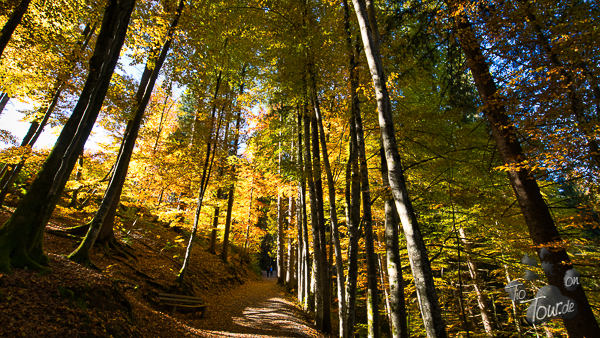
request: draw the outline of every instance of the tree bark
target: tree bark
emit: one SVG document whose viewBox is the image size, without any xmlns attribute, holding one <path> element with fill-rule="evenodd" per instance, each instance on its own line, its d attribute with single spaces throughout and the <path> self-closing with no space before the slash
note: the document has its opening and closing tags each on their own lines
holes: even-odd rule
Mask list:
<svg viewBox="0 0 600 338">
<path fill-rule="evenodd" d="M 328 188 L 330 209 L 331 234 L 335 255 L 337 278 L 337 289 L 339 321 L 339 337 L 346 337 L 345 320 L 346 315 L 345 282 L 342 253 L 340 244 L 336 203 L 336 193 L 335 184 L 332 173 L 330 164 L 322 118 L 317 96 L 316 81 L 313 73 L 311 80 L 312 80 L 313 105 L 318 126 L 323 162 L 326 174 Z"/>
<path fill-rule="evenodd" d="M 283 222 L 283 212 L 282 199 L 283 199 L 281 191 L 278 191 L 277 200 L 277 255 L 276 259 L 277 271 L 277 284 L 283 285 L 285 282 L 285 254 L 284 250 L 285 242 L 285 238 Z M 281 144 L 280 140 L 278 148 L 278 174 L 281 178 L 281 161 L 282 157 Z M 282 120 L 282 118 L 280 114 L 280 124 Z M 281 139 L 281 130 L 279 136 Z"/>
<path fill-rule="evenodd" d="M 472 243 L 468 241 L 465 230 L 460 226 L 458 229 L 466 254 L 466 258 L 469 268 L 470 275 L 473 281 L 473 287 L 477 297 L 478 305 L 480 309 L 481 317 L 485 332 L 488 337 L 494 337 L 492 322 L 489 309 L 487 296 L 482 291 L 481 280 L 478 275 L 476 262 L 473 260 L 470 254 L 472 250 Z"/>
<path fill-rule="evenodd" d="M 308 226 L 308 221 L 306 203 L 306 194 L 307 170 L 303 160 L 303 152 L 308 145 L 303 148 L 303 129 L 302 118 L 306 108 L 302 105 L 302 113 L 299 109 L 297 116 L 298 136 L 298 165 L 300 173 L 299 191 L 301 204 L 301 214 L 302 222 L 299 226 L 302 232 L 302 258 L 301 262 L 302 270 L 302 300 L 304 311 L 309 309 L 310 280 L 311 278 L 309 269 L 310 263 L 309 241 Z"/>
<path fill-rule="evenodd" d="M 446 338 L 445 325 L 441 313 L 430 264 L 427 255 L 427 251 L 407 190 L 396 140 L 390 100 L 386 85 L 386 79 L 377 41 L 373 39 L 372 31 L 378 32 L 376 21 L 370 22 L 367 16 L 364 0 L 353 0 L 354 7 L 358 19 L 365 51 L 370 70 L 377 101 L 380 127 L 389 175 L 389 181 L 399 215 L 402 223 L 407 244 L 407 248 L 425 328 L 428 337 Z"/>
<path fill-rule="evenodd" d="M 360 174 L 363 209 L 363 217 L 362 221 L 365 240 L 365 252 L 367 264 L 367 304 L 368 326 L 368 336 L 371 338 L 376 338 L 380 336 L 379 327 L 378 296 L 378 287 L 377 282 L 378 276 L 377 267 L 378 263 L 374 249 L 373 224 L 371 206 L 371 199 L 370 188 L 367 165 L 364 134 L 361 115 L 359 110 L 355 110 L 354 120 L 356 127 L 358 157 Z"/>
<path fill-rule="evenodd" d="M 308 299 L 308 307 L 309 311 L 315 310 L 316 316 L 317 327 L 320 331 L 323 319 L 322 294 L 320 286 L 316 281 L 321 281 L 320 271 L 317 267 L 322 257 L 320 245 L 318 219 L 318 210 L 316 198 L 315 186 L 313 178 L 313 166 L 310 151 L 310 119 L 305 105 L 304 107 L 303 114 L 304 141 L 305 141 L 304 155 L 305 171 L 309 195 L 309 199 L 311 214 L 311 219 L 313 246 L 313 273 L 311 281 L 311 288 L 315 288 L 312 293 L 315 299 Z"/>
<path fill-rule="evenodd" d="M 327 254 L 327 245 L 325 224 L 324 209 L 323 193 L 320 156 L 319 139 L 319 133 L 317 124 L 317 120 L 315 116 L 311 116 L 311 130 L 312 142 L 313 164 L 313 172 L 318 220 L 317 224 L 318 228 L 313 227 L 313 231 L 319 231 L 319 242 L 315 242 L 314 246 L 320 245 L 320 259 L 317 263 L 317 268 L 321 270 L 317 274 L 320 278 L 316 280 L 319 281 L 322 300 L 323 313 L 322 314 L 322 326 L 317 326 L 322 332 L 327 333 L 331 332 L 331 295 L 329 273 L 329 264 Z M 318 109 L 318 102 L 315 98 L 316 94 L 313 93 L 313 108 Z"/>
<path fill-rule="evenodd" d="M 211 130 L 207 138 L 207 143 L 206 155 L 203 167 L 203 172 L 200 184 L 193 226 L 189 241 L 186 249 L 186 253 L 182 267 L 176 280 L 179 284 L 183 285 L 185 276 L 190 263 L 193 245 L 196 235 L 199 223 L 200 214 L 203 203 L 203 200 L 211 173 L 212 169 L 212 164 L 214 160 L 214 156 L 210 160 L 211 147 L 213 146 L 212 142 L 213 130 L 214 132 L 214 147 L 216 150 L 216 141 L 218 137 L 220 126 L 215 127 L 216 118 L 216 100 L 218 96 L 219 89 L 221 82 L 221 77 L 222 73 L 220 70 L 217 77 L 215 92 L 213 97 L 212 112 L 210 121 Z"/>
<path fill-rule="evenodd" d="M 573 291 L 566 290 L 563 279 L 567 271 L 574 267 L 565 249 L 561 246 L 553 248 L 554 244 L 561 243 L 561 237 L 542 195 L 536 180 L 526 163 L 526 159 L 518 139 L 516 130 L 498 96 L 497 88 L 468 17 L 463 13 L 459 13 L 454 22 L 458 35 L 458 39 L 465 56 L 484 107 L 484 112 L 496 143 L 505 165 L 509 167 L 508 176 L 518 201 L 535 248 L 539 255 L 543 247 L 548 249 L 550 253 L 544 256 L 543 261 L 550 263 L 554 268 L 552 272 L 545 271 L 549 284 L 558 288 L 563 295 L 574 300 L 578 306 L 578 313 L 574 318 L 562 320 L 570 337 L 600 337 L 600 329 L 583 288 L 579 287 Z M 457 4 L 452 3 L 455 10 Z"/>
<path fill-rule="evenodd" d="M 42 166 L 29 190 L 11 217 L 0 229 L 0 271 L 10 271 L 10 267 L 26 267 L 37 270 L 44 269 L 41 265 L 47 263 L 47 258 L 43 251 L 43 230 L 59 198 L 77 159 L 73 154 L 80 154 L 92 129 L 103 102 L 124 41 L 131 14 L 136 0 L 113 0 L 108 2 L 90 65 L 90 72 L 78 101 L 70 117 L 66 123 L 52 151 Z"/>
<path fill-rule="evenodd" d="M 3 54 L 3 52 L 11 38 L 13 33 L 21 22 L 23 17 L 27 10 L 32 0 L 21 0 L 11 14 L 8 20 L 5 24 L 0 32 L 0 59 Z"/>
<path fill-rule="evenodd" d="M 390 304 L 392 335 L 393 338 L 408 338 L 407 315 L 404 294 L 404 282 L 402 272 L 399 249 L 399 238 L 398 227 L 400 222 L 392 194 L 391 194 L 389 185 L 387 165 L 383 148 L 381 146 L 381 169 L 383 186 L 386 190 L 385 203 L 385 238 L 386 250 L 387 268 L 390 290 Z"/>
<path fill-rule="evenodd" d="M 223 237 L 223 242 L 221 255 L 221 259 L 225 262 L 229 261 L 228 260 L 229 238 L 231 226 L 232 212 L 234 199 L 235 187 L 235 183 L 234 181 L 229 188 L 228 197 L 228 202 L 225 227 Z M 242 117 L 241 114 L 241 110 L 239 110 L 236 121 L 234 142 L 231 150 L 230 148 L 230 153 L 233 153 L 237 158 L 238 154 L 237 155 L 238 150 L 240 130 Z M 244 82 L 241 83 L 239 91 L 239 95 L 242 95 L 244 91 Z M 244 65 L 241 72 L 242 81 L 244 77 L 246 69 L 246 65 Z M 236 169 L 234 165 L 233 170 L 233 178 L 235 182 L 236 177 L 237 179 Z"/>
<path fill-rule="evenodd" d="M 347 299 L 346 329 L 347 337 L 354 337 L 354 330 L 356 306 L 358 267 L 358 256 L 360 249 L 359 243 L 360 235 L 360 175 L 358 163 L 357 144 L 354 117 L 350 117 L 350 132 L 349 153 L 346 174 L 346 191 L 345 195 L 346 201 L 346 219 L 349 239 L 348 250 L 348 267 L 346 293 Z M 358 109 L 354 104 L 351 109 Z"/>
<path fill-rule="evenodd" d="M 219 187 L 216 194 L 217 205 L 215 205 L 213 215 L 213 220 L 211 232 L 210 243 L 208 252 L 212 254 L 216 254 L 216 241 L 218 229 L 218 223 L 220 211 L 220 202 L 219 202 L 222 197 L 222 191 Z M 220 177 L 220 175 L 217 175 L 217 181 Z"/>
<path fill-rule="evenodd" d="M 289 206 L 288 212 L 289 214 L 288 228 L 287 255 L 286 278 L 286 289 L 289 293 L 295 286 L 295 274 L 294 263 L 295 259 L 294 250 L 292 226 L 293 224 L 293 216 L 295 209 L 295 201 L 292 195 L 291 197 L 290 195 L 288 204 Z M 292 148 L 292 154 L 293 152 L 293 146 Z"/>
</svg>

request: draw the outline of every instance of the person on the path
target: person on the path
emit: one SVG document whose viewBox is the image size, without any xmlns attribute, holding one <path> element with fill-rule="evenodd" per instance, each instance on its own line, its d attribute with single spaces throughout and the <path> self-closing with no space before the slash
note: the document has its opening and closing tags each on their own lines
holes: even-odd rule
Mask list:
<svg viewBox="0 0 600 338">
<path fill-rule="evenodd" d="M 273 275 L 273 270 L 272 266 L 269 266 L 269 268 L 268 272 L 267 277 L 272 277 Z"/>
</svg>

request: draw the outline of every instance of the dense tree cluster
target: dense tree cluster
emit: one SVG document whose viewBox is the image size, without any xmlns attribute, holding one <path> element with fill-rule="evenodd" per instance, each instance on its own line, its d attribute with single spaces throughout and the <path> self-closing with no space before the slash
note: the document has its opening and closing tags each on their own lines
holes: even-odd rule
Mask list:
<svg viewBox="0 0 600 338">
<path fill-rule="evenodd" d="M 576 0 L 509 1 L 239 0 L 220 1 L 154 0 L 10 0 L 0 4 L 0 112 L 10 100 L 28 100 L 35 107 L 24 114 L 32 126 L 19 143 L 9 130 L 1 130 L 0 139 L 10 145 L 0 152 L 0 204 L 13 206 L 12 215 L 0 228 L 0 272 L 23 268 L 48 272 L 42 236 L 53 213 L 66 209 L 85 210 L 93 214 L 88 223 L 66 231 L 83 239 L 69 259 L 89 266 L 94 244 L 104 245 L 124 256 L 133 255 L 114 235 L 119 226 L 117 210 L 126 203 L 144 206 L 172 226 L 185 228 L 187 249 L 177 281 L 183 285 L 198 235 L 210 239 L 209 251 L 227 261 L 232 257 L 253 264 L 269 239 L 279 282 L 296 291 L 300 304 L 314 313 L 318 330 L 348 338 L 362 332 L 370 337 L 525 336 L 567 334 L 571 337 L 600 337 L 598 224 L 600 157 L 598 127 L 600 112 L 598 4 Z M 550 285 L 577 304 L 577 314 L 534 325 L 526 321 L 527 306 L 504 289 L 513 280 L 523 283 L 534 304 L 537 291 Z M 101 152 L 84 150 L 93 126 L 99 124 L 110 134 Z M 41 132 L 48 126 L 57 126 L 61 133 L 50 152 L 33 148 Z M 564 279 L 576 267 L 582 285 L 572 288 Z M 132 65 L 144 65 L 141 74 L 131 74 Z"/>
</svg>

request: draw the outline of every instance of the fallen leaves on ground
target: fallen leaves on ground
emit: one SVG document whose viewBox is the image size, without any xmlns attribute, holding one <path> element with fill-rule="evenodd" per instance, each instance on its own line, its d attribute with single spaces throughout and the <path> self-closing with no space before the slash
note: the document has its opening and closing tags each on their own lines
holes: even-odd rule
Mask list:
<svg viewBox="0 0 600 338">
<path fill-rule="evenodd" d="M 216 256 L 196 247 L 190 273 L 187 278 L 189 291 L 205 300 L 209 307 L 205 319 L 194 313 L 177 313 L 171 318 L 169 307 L 161 306 L 157 296 L 159 292 L 171 291 L 176 288 L 175 280 L 179 267 L 176 261 L 169 257 L 177 254 L 177 248 L 164 249 L 166 243 L 172 243 L 180 235 L 169 229 L 156 224 L 152 230 L 135 232 L 136 239 L 129 242 L 137 260 L 124 258 L 95 247 L 91 258 L 101 271 L 92 270 L 72 262 L 65 258 L 77 245 L 77 240 L 46 234 L 45 245 L 52 273 L 42 276 L 32 271 L 16 269 L 10 274 L 0 274 L 0 336 L 15 337 L 240 337 L 322 337 L 309 323 L 309 318 L 294 304 L 290 295 L 270 277 L 260 280 L 248 269 L 238 263 L 224 263 Z M 54 220 L 51 224 L 55 229 L 72 225 L 62 218 L 59 223 Z M 5 213 L 0 213 L 0 224 L 9 216 Z"/>
</svg>

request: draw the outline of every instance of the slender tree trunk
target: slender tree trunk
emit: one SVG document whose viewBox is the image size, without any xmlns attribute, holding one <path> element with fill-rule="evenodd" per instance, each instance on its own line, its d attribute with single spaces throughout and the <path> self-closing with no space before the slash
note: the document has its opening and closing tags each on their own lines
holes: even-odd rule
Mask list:
<svg viewBox="0 0 600 338">
<path fill-rule="evenodd" d="M 350 117 L 350 137 L 348 163 L 346 173 L 346 191 L 345 195 L 346 199 L 347 217 L 347 224 L 349 241 L 348 248 L 348 267 L 346 293 L 347 301 L 347 316 L 346 320 L 347 326 L 346 331 L 349 338 L 354 337 L 354 330 L 356 307 L 357 288 L 358 266 L 358 257 L 360 249 L 359 243 L 360 235 L 360 175 L 358 163 L 358 157 L 356 131 L 354 117 Z M 354 104 L 351 109 L 358 109 Z"/>
<path fill-rule="evenodd" d="M 600 337 L 600 328 L 593 313 L 586 295 L 582 287 L 578 287 L 573 291 L 568 291 L 564 284 L 565 273 L 574 267 L 565 249 L 554 249 L 554 244 L 562 241 L 560 235 L 535 179 L 526 162 L 526 158 L 520 145 L 515 126 L 511 122 L 504 106 L 499 99 L 495 82 L 491 74 L 469 20 L 465 14 L 459 14 L 455 21 L 459 42 L 466 58 L 484 107 L 484 112 L 496 143 L 505 165 L 511 168 L 508 172 L 509 179 L 518 201 L 534 245 L 539 255 L 543 248 L 552 248 L 543 259 L 554 267 L 553 271 L 545 271 L 549 284 L 558 288 L 564 296 L 571 298 L 578 304 L 578 314 L 570 319 L 564 319 L 564 324 L 570 337 Z M 455 9 L 457 4 L 452 3 Z"/>
<path fill-rule="evenodd" d="M 222 198 L 222 190 L 220 187 L 217 191 L 216 196 L 217 203 L 214 208 L 212 228 L 211 231 L 210 243 L 208 252 L 212 254 L 216 254 L 216 241 L 218 229 L 218 224 L 220 209 L 220 201 Z M 220 177 L 220 175 L 217 175 L 217 181 Z"/>
<path fill-rule="evenodd" d="M 323 316 L 322 295 L 321 286 L 316 281 L 321 281 L 320 269 L 318 267 L 322 258 L 319 235 L 319 221 L 316 192 L 313 177 L 313 166 L 310 151 L 310 121 L 306 107 L 303 108 L 303 116 L 304 139 L 305 143 L 304 154 L 305 171 L 309 194 L 309 198 L 311 213 L 312 236 L 313 242 L 313 273 L 311 283 L 311 289 L 313 289 L 314 300 L 309 298 L 309 311 L 315 310 L 316 316 L 317 328 L 320 330 L 323 324 Z"/>
<path fill-rule="evenodd" d="M 221 254 L 221 259 L 225 262 L 229 261 L 228 260 L 229 238 L 231 226 L 232 212 L 234 200 L 235 187 L 233 184 L 228 191 L 228 200 L 226 217 L 224 233 L 223 238 L 223 242 Z"/>
<path fill-rule="evenodd" d="M 321 113 L 318 100 L 315 76 L 311 75 L 313 105 L 318 126 L 323 162 L 326 174 L 329 195 L 331 231 L 336 263 L 337 279 L 337 289 L 339 320 L 339 337 L 346 337 L 345 326 L 346 303 L 344 285 L 345 287 L 345 281 L 341 248 L 339 236 L 338 221 L 336 207 L 336 195 L 335 184 L 332 173 L 328 153 L 327 146 Z"/>
<path fill-rule="evenodd" d="M 194 220 L 194 223 L 186 251 L 186 253 L 182 267 L 176 280 L 179 284 L 183 285 L 185 274 L 189 266 L 189 263 L 191 259 L 193 245 L 196 235 L 199 223 L 199 219 L 204 197 L 211 175 L 213 165 L 220 127 L 220 121 L 215 128 L 215 120 L 216 104 L 213 104 L 213 111 L 211 119 L 211 131 L 208 138 L 206 156 L 199 191 Z M 211 144 L 212 140 L 213 130 L 214 128 L 214 144 Z M 215 93 L 215 99 L 218 92 L 218 87 Z M 211 148 L 212 150 L 212 158 L 211 155 Z"/>
<path fill-rule="evenodd" d="M 379 274 L 380 282 L 382 286 L 383 291 L 384 303 L 384 307 L 387 315 L 390 331 L 393 332 L 392 325 L 391 308 L 390 301 L 390 297 L 388 289 L 385 285 L 385 271 L 387 270 L 380 255 L 376 255 L 378 256 Z"/>
<path fill-rule="evenodd" d="M 83 170 L 83 158 L 84 154 L 83 153 L 79 156 L 78 160 L 75 178 L 76 182 L 81 182 L 82 178 Z M 78 194 L 80 191 L 82 187 L 80 186 L 75 189 L 72 194 L 71 201 L 67 207 L 76 207 L 78 204 Z"/>
<path fill-rule="evenodd" d="M 145 111 L 150 99 L 157 79 L 160 71 L 168 52 L 185 2 L 181 0 L 175 16 L 172 22 L 167 35 L 167 39 L 160 54 L 156 60 L 149 60 L 144 73 L 151 72 L 148 82 L 141 85 L 145 88 L 137 93 L 144 92 L 141 96 L 137 95 L 137 104 L 135 114 L 129 131 L 125 139 L 122 152 L 117 161 L 113 175 L 99 208 L 92 221 L 85 237 L 77 249 L 69 255 L 69 259 L 79 263 L 87 264 L 91 264 L 90 257 L 91 249 L 99 234 L 107 216 L 111 210 L 115 197 L 121 193 L 131 158 Z M 108 233 L 114 237 L 112 230 Z"/>
<path fill-rule="evenodd" d="M 247 225 L 246 230 L 246 235 L 244 247 L 244 255 L 248 260 L 249 262 L 249 254 L 248 249 L 249 251 L 249 235 L 251 218 L 252 202 L 254 186 L 253 182 L 252 180 L 251 186 L 249 202 L 248 209 Z"/>
<path fill-rule="evenodd" d="M 221 259 L 226 263 L 228 259 L 229 239 L 231 226 L 232 212 L 234 199 L 235 187 L 235 182 L 233 182 L 229 188 L 228 197 L 228 202 L 225 227 L 223 237 L 223 243 L 221 255 Z M 238 154 L 239 138 L 241 122 L 242 117 L 241 114 L 241 110 L 239 110 L 236 121 L 234 141 L 232 149 L 230 149 L 230 153 L 234 154 L 237 158 Z M 244 86 L 243 82 L 240 86 L 239 95 L 242 95 L 244 91 Z M 235 165 L 233 168 L 233 180 L 235 181 L 237 177 Z M 246 66 L 244 65 L 242 69 L 241 74 L 242 80 L 245 75 Z"/>
<path fill-rule="evenodd" d="M 283 285 L 285 282 L 285 247 L 285 238 L 283 221 L 284 215 L 283 217 L 282 194 L 279 189 L 277 197 L 277 255 L 276 259 L 277 271 L 277 284 Z M 278 174 L 281 178 L 281 158 L 282 160 L 281 142 L 279 142 L 278 151 Z M 282 120 L 282 118 L 280 114 L 280 124 Z M 279 135 L 281 139 L 281 130 Z"/>
<path fill-rule="evenodd" d="M 331 332 L 331 294 L 329 278 L 329 264 L 327 254 L 327 245 L 324 212 L 324 207 L 321 169 L 319 141 L 319 134 L 316 117 L 311 116 L 311 127 L 313 162 L 313 172 L 318 220 L 317 224 L 318 228 L 312 230 L 319 232 L 319 242 L 315 242 L 314 246 L 320 246 L 320 259 L 317 263 L 317 268 L 321 270 L 317 274 L 319 277 L 317 284 L 321 284 L 320 289 L 322 300 L 321 300 L 323 309 L 322 318 L 322 325 L 317 327 L 323 332 L 327 333 Z M 313 107 L 318 106 L 318 101 L 313 100 Z"/>
<path fill-rule="evenodd" d="M 297 280 L 296 278 L 297 286 L 297 299 L 300 304 L 304 303 L 303 294 L 303 246 L 302 223 L 302 199 L 300 183 L 298 183 L 297 192 L 296 219 L 297 244 L 296 247 L 296 264 Z"/>
<path fill-rule="evenodd" d="M 516 304 L 514 300 L 511 301 L 512 305 L 512 312 L 513 318 L 517 332 L 519 337 L 522 337 L 522 329 L 520 325 L 520 318 Z M 510 276 L 509 273 L 508 267 L 505 263 L 504 267 L 505 271 L 505 275 L 508 283 L 512 281 Z"/>
<path fill-rule="evenodd" d="M 69 119 L 66 123 L 52 151 L 38 173 L 29 190 L 11 217 L 0 229 L 0 271 L 10 271 L 10 267 L 26 267 L 38 270 L 43 269 L 40 264 L 46 264 L 47 258 L 43 252 L 43 230 L 59 198 L 77 159 L 73 154 L 79 154 L 92 129 L 103 102 L 124 41 L 131 13 L 135 4 L 135 0 L 113 0 L 108 2 L 90 65 L 90 72 L 78 101 Z"/>
<path fill-rule="evenodd" d="M 22 19 L 28 8 L 32 0 L 21 0 L 11 14 L 8 20 L 5 24 L 0 32 L 0 59 L 2 56 L 4 50 L 11 38 L 18 25 L 21 23 Z"/>
<path fill-rule="evenodd" d="M 300 304 L 304 304 L 304 260 L 305 258 L 303 253 L 304 243 L 303 238 L 304 206 L 305 201 L 304 200 L 305 188 L 303 172 L 302 149 L 301 119 L 300 118 L 299 108 L 297 106 L 297 136 L 297 144 L 296 159 L 297 157 L 296 168 L 299 176 L 297 190 L 296 222 L 297 230 L 297 299 Z"/>
<path fill-rule="evenodd" d="M 347 51 L 349 62 L 349 73 L 351 116 L 349 121 L 350 131 L 348 161 L 346 169 L 346 189 L 345 193 L 346 203 L 346 220 L 349 240 L 348 249 L 348 275 L 346 289 L 346 301 L 345 326 L 344 334 L 349 338 L 354 337 L 355 309 L 357 289 L 358 261 L 360 230 L 360 176 L 358 162 L 358 150 L 355 119 L 355 116 L 360 114 L 360 109 L 357 90 L 358 80 L 357 66 L 354 53 L 350 29 L 350 20 L 349 7 L 347 1 L 343 0 L 344 10 L 344 19 Z"/>
<path fill-rule="evenodd" d="M 305 112 L 305 106 L 302 106 L 302 112 L 298 111 L 297 117 L 298 135 L 298 166 L 301 173 L 300 178 L 299 189 L 301 205 L 301 215 L 302 222 L 299 226 L 302 232 L 302 259 L 301 264 L 302 268 L 302 300 L 305 310 L 309 310 L 310 288 L 310 282 L 311 278 L 309 269 L 310 263 L 309 241 L 306 193 L 307 170 L 303 158 L 303 152 L 309 145 L 302 146 L 303 142 L 303 129 L 302 118 Z"/>
<path fill-rule="evenodd" d="M 370 70 L 376 95 L 380 127 L 388 168 L 390 186 L 403 227 L 410 261 L 426 333 L 430 337 L 445 338 L 446 334 L 443 320 L 425 244 L 409 197 L 405 182 L 396 140 L 390 100 L 386 85 L 386 79 L 377 41 L 373 39 L 372 31 L 377 32 L 376 20 L 368 20 L 364 0 L 353 0 L 354 7 L 358 19 L 366 55 Z"/>
<path fill-rule="evenodd" d="M 380 336 L 379 329 L 378 292 L 377 277 L 378 279 L 377 267 L 378 263 L 374 249 L 373 224 L 371 208 L 371 198 L 365 147 L 365 141 L 360 110 L 355 111 L 354 121 L 356 125 L 357 145 L 361 185 L 363 208 L 363 217 L 362 221 L 365 240 L 365 252 L 367 264 L 367 304 L 368 326 L 368 334 L 370 338 L 376 338 Z"/>
<path fill-rule="evenodd" d="M 295 256 L 294 243 L 293 245 L 294 239 L 292 230 L 293 220 L 293 216 L 295 209 L 295 199 L 290 195 L 288 204 L 289 206 L 288 213 L 289 211 L 288 232 L 287 255 L 286 278 L 286 289 L 289 293 L 295 286 L 295 271 L 294 266 Z M 292 154 L 293 152 L 293 146 L 292 148 Z"/>
<path fill-rule="evenodd" d="M 383 186 L 387 191 L 385 198 L 385 238 L 386 248 L 387 270 L 389 279 L 390 291 L 390 303 L 392 335 L 393 338 L 408 338 L 407 314 L 404 295 L 404 282 L 402 273 L 399 249 L 398 228 L 400 222 L 392 194 L 391 194 L 389 185 L 387 165 L 383 148 L 381 147 L 380 155 L 381 157 L 381 169 Z"/>
<path fill-rule="evenodd" d="M 482 322 L 487 336 L 490 337 L 494 337 L 492 322 L 489 309 L 487 296 L 482 291 L 481 280 L 478 275 L 476 262 L 473 260 L 470 254 L 472 250 L 472 243 L 468 241 L 465 230 L 459 226 L 458 230 L 462 240 L 466 254 L 466 258 L 469 268 L 470 275 L 473 281 L 473 287 L 475 291 L 481 315 Z"/>
</svg>

